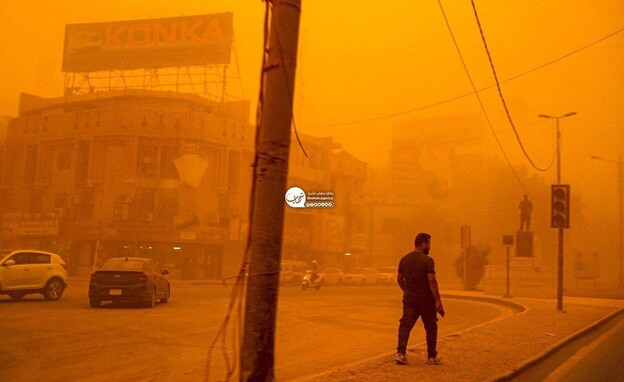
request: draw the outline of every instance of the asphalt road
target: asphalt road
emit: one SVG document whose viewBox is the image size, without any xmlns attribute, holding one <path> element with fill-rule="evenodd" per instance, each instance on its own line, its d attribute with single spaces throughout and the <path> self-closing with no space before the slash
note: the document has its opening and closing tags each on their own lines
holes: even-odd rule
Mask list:
<svg viewBox="0 0 624 382">
<path fill-rule="evenodd" d="M 564 346 L 545 360 L 514 379 L 514 381 L 521 382 L 543 381 L 548 382 L 583 382 L 588 381 L 601 382 L 624 381 L 624 375 L 624 330 L 624 318 L 621 314 L 593 331 Z"/>
<path fill-rule="evenodd" d="M 226 315 L 231 286 L 172 284 L 172 296 L 169 303 L 150 308 L 106 305 L 97 309 L 89 307 L 86 282 L 75 281 L 71 283 L 61 300 L 53 302 L 44 301 L 39 294 L 27 296 L 23 301 L 15 302 L 4 296 L 0 296 L 0 381 L 132 381 L 136 380 L 189 381 L 204 380 L 208 349 Z M 275 367 L 278 380 L 298 378 L 395 351 L 398 322 L 401 314 L 400 292 L 397 286 L 352 286 L 332 287 L 328 286 L 319 290 L 304 291 L 294 287 L 282 287 L 279 295 Z M 440 335 L 451 333 L 510 313 L 507 309 L 492 305 L 447 298 L 444 302 L 447 315 L 439 321 Z M 220 341 L 211 356 L 210 381 L 224 380 L 226 360 Z M 232 345 L 236 340 L 238 316 L 233 314 L 224 344 L 230 363 L 236 358 Z M 424 341 L 424 330 L 419 322 L 412 333 L 410 346 Z"/>
</svg>

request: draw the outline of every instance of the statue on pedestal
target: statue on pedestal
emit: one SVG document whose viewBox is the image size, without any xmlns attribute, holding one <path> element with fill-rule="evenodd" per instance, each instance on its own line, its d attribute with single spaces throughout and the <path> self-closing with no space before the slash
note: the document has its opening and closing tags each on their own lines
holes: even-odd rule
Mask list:
<svg viewBox="0 0 624 382">
<path fill-rule="evenodd" d="M 531 211 L 532 213 L 533 206 L 532 202 L 529 200 L 527 195 L 525 194 L 519 205 L 519 209 L 521 210 L 520 221 L 520 227 L 519 232 L 523 232 L 526 224 L 526 231 L 529 231 L 530 229 Z"/>
</svg>

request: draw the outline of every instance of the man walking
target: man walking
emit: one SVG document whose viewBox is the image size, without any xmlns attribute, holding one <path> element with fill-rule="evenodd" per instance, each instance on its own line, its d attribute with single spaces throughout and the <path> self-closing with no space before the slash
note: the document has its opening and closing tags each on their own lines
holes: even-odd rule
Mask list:
<svg viewBox="0 0 624 382">
<path fill-rule="evenodd" d="M 419 233 L 415 239 L 415 250 L 402 257 L 398 268 L 397 281 L 403 292 L 403 312 L 398 331 L 398 343 L 396 359 L 397 364 L 407 364 L 406 349 L 410 333 L 417 320 L 421 316 L 426 332 L 427 352 L 428 354 L 426 364 L 436 365 L 441 363 L 441 359 L 437 355 L 436 347 L 437 337 L 437 321 L 436 312 L 444 317 L 444 312 L 435 275 L 435 269 L 434 260 L 428 256 L 431 246 L 431 235 L 424 233 Z"/>
</svg>

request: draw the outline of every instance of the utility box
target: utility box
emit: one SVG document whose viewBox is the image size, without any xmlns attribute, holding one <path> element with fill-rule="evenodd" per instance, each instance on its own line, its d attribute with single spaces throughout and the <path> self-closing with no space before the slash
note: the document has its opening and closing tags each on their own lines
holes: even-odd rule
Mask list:
<svg viewBox="0 0 624 382">
<path fill-rule="evenodd" d="M 533 233 L 525 231 L 518 231 L 516 234 L 516 257 L 533 257 Z"/>
</svg>

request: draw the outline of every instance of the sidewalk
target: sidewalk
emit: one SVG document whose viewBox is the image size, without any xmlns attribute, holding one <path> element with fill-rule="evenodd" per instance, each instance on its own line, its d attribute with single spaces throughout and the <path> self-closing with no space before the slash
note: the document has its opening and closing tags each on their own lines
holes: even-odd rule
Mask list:
<svg viewBox="0 0 624 382">
<path fill-rule="evenodd" d="M 567 343 L 573 336 L 591 330 L 594 323 L 624 308 L 624 300 L 595 299 L 570 297 L 564 299 L 564 312 L 556 311 L 556 300 L 546 300 L 519 298 L 505 299 L 488 296 L 478 292 L 446 291 L 446 298 L 467 298 L 497 300 L 508 306 L 513 303 L 525 306 L 525 310 L 503 319 L 444 336 L 438 339 L 438 353 L 442 357 L 443 365 L 425 365 L 426 345 L 423 338 L 411 338 L 408 350 L 408 365 L 397 365 L 394 361 L 394 353 L 390 348 L 387 356 L 357 364 L 345 366 L 334 370 L 296 380 L 307 381 L 361 381 L 365 382 L 390 381 L 410 381 L 431 380 L 444 382 L 498 380 L 506 380 L 507 377 L 547 356 L 549 350 Z M 444 319 L 439 319 L 439 325 L 444 326 Z M 446 317 L 455 313 L 448 311 Z"/>
</svg>

